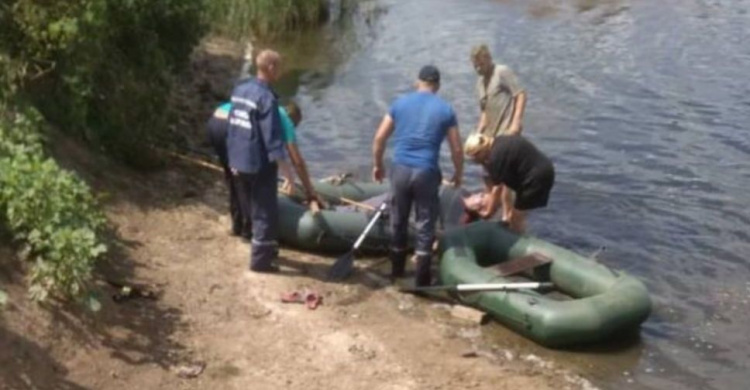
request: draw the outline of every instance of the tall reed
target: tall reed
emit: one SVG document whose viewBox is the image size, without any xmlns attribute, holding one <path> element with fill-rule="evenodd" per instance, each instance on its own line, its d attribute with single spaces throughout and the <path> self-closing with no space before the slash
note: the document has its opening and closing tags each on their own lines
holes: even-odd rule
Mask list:
<svg viewBox="0 0 750 390">
<path fill-rule="evenodd" d="M 318 25 L 328 17 L 328 0 L 209 0 L 207 8 L 208 21 L 215 31 L 219 34 L 235 38 L 246 38 L 251 35 L 259 37 L 269 36 L 290 29 L 301 28 Z"/>
</svg>

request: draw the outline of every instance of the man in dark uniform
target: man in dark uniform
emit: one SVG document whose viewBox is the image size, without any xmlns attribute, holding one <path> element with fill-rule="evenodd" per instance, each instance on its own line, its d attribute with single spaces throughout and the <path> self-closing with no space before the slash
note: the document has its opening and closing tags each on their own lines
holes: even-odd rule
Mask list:
<svg viewBox="0 0 750 390">
<path fill-rule="evenodd" d="M 277 272 L 279 267 L 273 263 L 278 256 L 278 189 L 277 185 L 279 164 L 288 169 L 278 108 L 277 98 L 270 86 L 280 75 L 281 59 L 278 53 L 270 50 L 263 50 L 256 59 L 257 77 L 246 79 L 236 86 L 232 94 L 227 141 L 229 164 L 237 184 L 238 196 L 243 208 L 251 211 L 252 232 L 250 269 L 257 272 Z"/>
<path fill-rule="evenodd" d="M 428 65 L 420 70 L 415 92 L 404 95 L 392 104 L 389 111 L 383 118 L 373 141 L 373 155 L 374 161 L 373 178 L 376 182 L 384 179 L 383 155 L 387 139 L 393 134 L 395 139 L 392 171 L 390 176 L 392 201 L 391 220 L 393 231 L 390 255 L 392 266 L 392 278 L 402 277 L 405 270 L 409 215 L 413 204 L 416 216 L 417 238 L 415 248 L 417 257 L 416 286 L 425 286 L 431 283 L 431 266 L 432 250 L 439 211 L 439 189 L 442 179 L 439 163 L 439 155 L 442 142 L 448 137 L 454 168 L 454 175 L 449 183 L 460 187 L 463 171 L 463 157 L 459 132 L 455 113 L 451 106 L 436 94 L 440 86 L 440 73 L 436 67 Z"/>
<path fill-rule="evenodd" d="M 546 207 L 554 181 L 555 174 L 552 162 L 531 143 L 521 135 L 502 135 L 494 138 L 476 133 L 468 136 L 464 149 L 466 155 L 484 166 L 493 185 L 490 189 L 489 200 L 479 213 L 481 217 L 488 218 L 495 214 L 500 204 L 500 200 L 503 184 L 516 192 L 516 198 L 508 221 L 510 229 L 522 234 L 525 230 L 525 215 L 527 210 Z"/>
<path fill-rule="evenodd" d="M 225 103 L 216 108 L 212 116 L 207 123 L 207 131 L 208 139 L 214 150 L 224 171 L 225 180 L 228 186 L 231 223 L 231 230 L 233 235 L 237 236 L 241 236 L 249 240 L 251 236 L 251 228 L 250 221 L 245 219 L 241 211 L 235 183 L 232 177 L 232 173 L 229 166 L 226 140 L 229 124 L 228 120 L 231 103 Z"/>
</svg>

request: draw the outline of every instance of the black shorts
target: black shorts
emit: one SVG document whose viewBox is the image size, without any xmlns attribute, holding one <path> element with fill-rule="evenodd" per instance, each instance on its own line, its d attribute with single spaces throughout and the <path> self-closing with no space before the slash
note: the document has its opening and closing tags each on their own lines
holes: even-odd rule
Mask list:
<svg viewBox="0 0 750 390">
<path fill-rule="evenodd" d="M 551 165 L 534 173 L 524 184 L 520 191 L 516 191 L 516 198 L 514 206 L 517 210 L 527 210 L 546 207 L 551 190 L 554 184 L 554 169 Z"/>
</svg>

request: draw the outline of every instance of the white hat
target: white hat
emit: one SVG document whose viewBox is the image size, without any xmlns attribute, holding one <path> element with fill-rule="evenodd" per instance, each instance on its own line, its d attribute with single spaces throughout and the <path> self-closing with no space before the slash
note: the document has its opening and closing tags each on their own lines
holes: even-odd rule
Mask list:
<svg viewBox="0 0 750 390">
<path fill-rule="evenodd" d="M 466 155 L 473 158 L 481 152 L 487 150 L 491 146 L 492 142 L 492 138 L 486 135 L 479 133 L 472 133 L 467 139 L 464 145 L 464 151 Z"/>
</svg>

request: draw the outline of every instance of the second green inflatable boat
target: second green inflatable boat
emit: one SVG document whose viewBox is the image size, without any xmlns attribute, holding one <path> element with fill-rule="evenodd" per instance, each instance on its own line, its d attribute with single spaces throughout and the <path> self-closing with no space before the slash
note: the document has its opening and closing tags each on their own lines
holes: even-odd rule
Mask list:
<svg viewBox="0 0 750 390">
<path fill-rule="evenodd" d="M 441 253 L 440 276 L 443 285 L 487 283 L 509 283 L 533 280 L 553 282 L 554 291 L 525 290 L 494 292 L 462 293 L 457 297 L 464 303 L 479 308 L 510 328 L 543 345 L 551 347 L 566 347 L 595 342 L 616 336 L 618 333 L 636 328 L 648 317 L 651 309 L 651 301 L 645 286 L 638 280 L 624 272 L 614 270 L 591 259 L 583 257 L 563 248 L 530 236 L 518 236 L 494 222 L 478 222 L 448 232 L 442 237 L 440 248 Z M 529 254 L 549 262 L 526 271 L 520 276 L 500 276 L 499 267 L 517 259 L 528 258 Z"/>
</svg>

